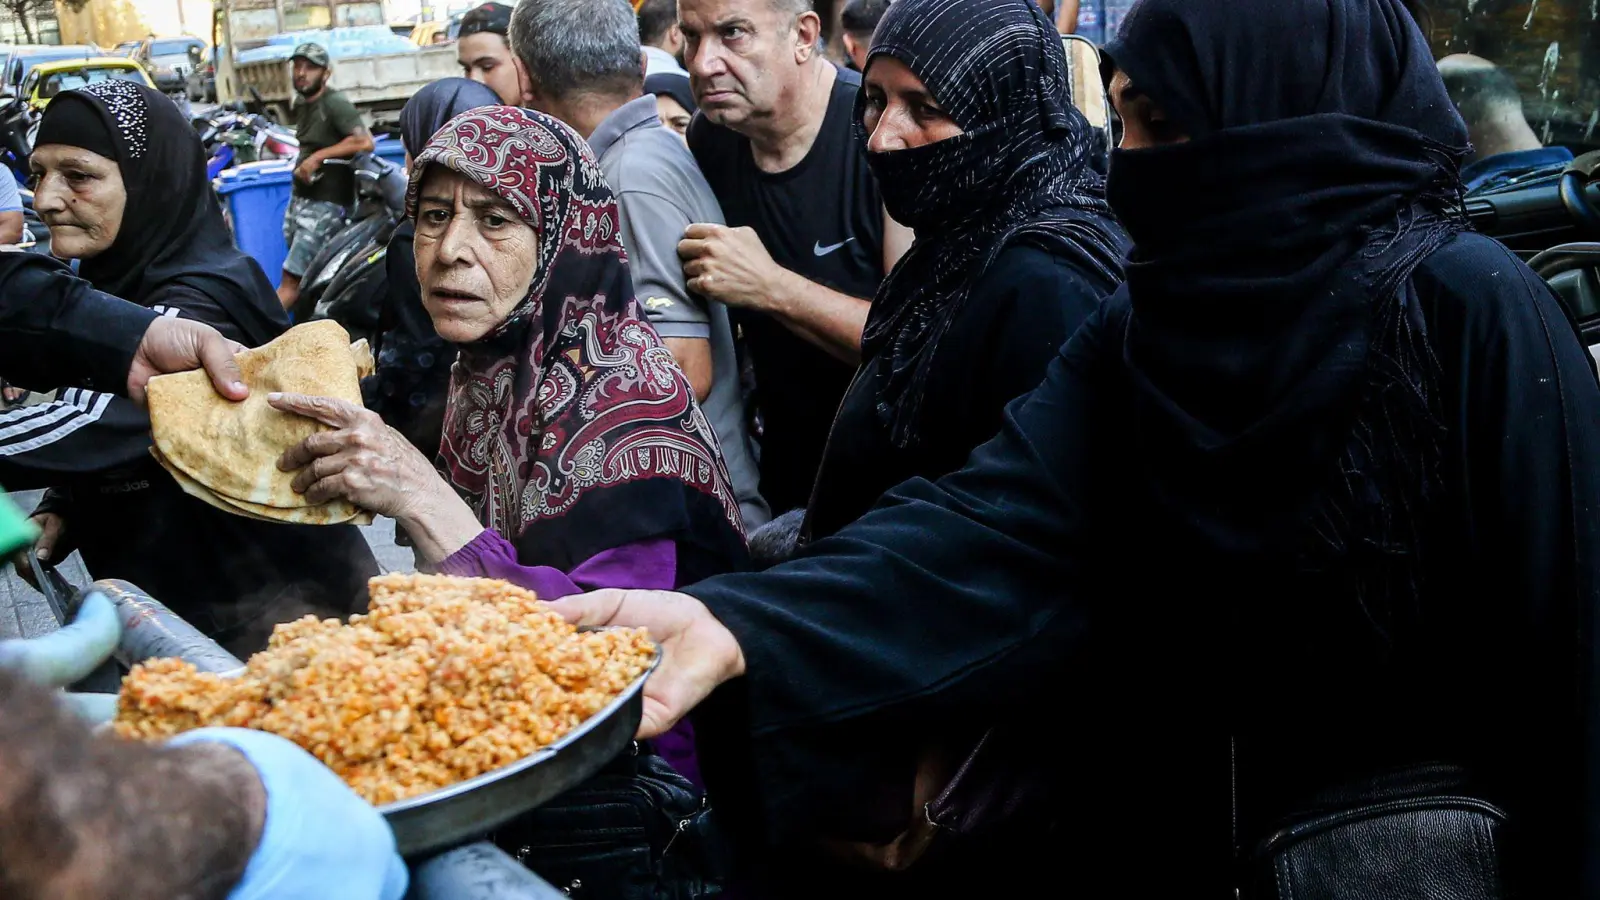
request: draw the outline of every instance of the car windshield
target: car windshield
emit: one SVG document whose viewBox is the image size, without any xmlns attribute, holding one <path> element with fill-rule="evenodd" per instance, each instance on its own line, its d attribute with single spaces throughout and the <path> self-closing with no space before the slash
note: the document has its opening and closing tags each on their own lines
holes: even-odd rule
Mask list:
<svg viewBox="0 0 1600 900">
<path fill-rule="evenodd" d="M 180 56 L 187 57 L 190 46 L 196 45 L 196 42 L 187 40 L 163 40 L 153 42 L 150 51 L 152 57 Z"/>
<path fill-rule="evenodd" d="M 118 68 L 97 68 L 72 70 L 55 73 L 46 78 L 39 91 L 41 98 L 49 99 L 63 91 L 76 89 L 92 83 L 117 80 L 144 83 L 136 69 Z"/>
<path fill-rule="evenodd" d="M 1407 0 L 1430 37 L 1434 54 L 1453 97 L 1468 123 L 1479 159 L 1497 154 L 1558 147 L 1581 153 L 1600 146 L 1600 0 Z"/>
</svg>

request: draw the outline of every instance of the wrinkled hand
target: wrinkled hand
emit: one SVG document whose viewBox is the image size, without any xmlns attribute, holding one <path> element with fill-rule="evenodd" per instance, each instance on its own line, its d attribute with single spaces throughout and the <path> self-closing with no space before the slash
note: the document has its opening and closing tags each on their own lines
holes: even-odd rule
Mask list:
<svg viewBox="0 0 1600 900">
<path fill-rule="evenodd" d="M 29 517 L 40 533 L 34 545 L 34 549 L 42 564 L 54 564 L 71 555 L 73 548 L 68 542 L 66 520 L 57 513 L 42 513 Z M 15 563 L 17 572 L 34 590 L 39 590 L 38 574 L 33 571 L 25 553 L 17 553 Z"/>
<path fill-rule="evenodd" d="M 768 309 L 778 291 L 785 270 L 776 264 L 752 228 L 734 228 L 713 224 L 693 224 L 687 228 L 678 247 L 689 289 L 703 296 L 732 306 L 755 309 Z"/>
<path fill-rule="evenodd" d="M 701 602 L 691 596 L 675 592 L 636 590 L 604 590 L 554 601 L 550 607 L 575 625 L 644 627 L 661 648 L 662 660 L 645 684 L 643 714 L 637 737 L 647 739 L 665 733 L 720 685 L 744 674 L 744 656 L 736 638 Z"/>
<path fill-rule="evenodd" d="M 149 379 L 155 375 L 187 371 L 204 367 L 218 393 L 231 400 L 243 400 L 249 393 L 233 354 L 246 349 L 240 344 L 226 338 L 213 328 L 200 322 L 178 318 L 160 317 L 153 321 L 144 335 L 130 366 L 127 385 L 128 396 L 142 405 L 146 398 L 145 389 Z"/>
<path fill-rule="evenodd" d="M 286 452 L 278 462 L 281 471 L 297 473 L 291 487 L 313 504 L 341 497 L 368 511 L 402 520 L 415 518 L 445 484 L 428 460 L 403 436 L 383 422 L 379 414 L 342 400 L 289 393 L 271 393 L 267 402 L 276 409 L 314 419 L 336 430 L 316 433 Z"/>
</svg>

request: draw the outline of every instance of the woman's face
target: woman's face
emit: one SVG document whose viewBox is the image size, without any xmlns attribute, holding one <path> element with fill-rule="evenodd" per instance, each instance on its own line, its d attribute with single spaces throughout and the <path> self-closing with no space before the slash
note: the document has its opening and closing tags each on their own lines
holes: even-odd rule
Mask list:
<svg viewBox="0 0 1600 900">
<path fill-rule="evenodd" d="M 885 152 L 915 148 L 961 135 L 964 131 L 939 105 L 921 81 L 905 64 L 890 56 L 880 55 L 871 61 L 864 77 L 865 99 L 863 125 L 869 136 L 868 149 L 872 152 Z"/>
<path fill-rule="evenodd" d="M 59 144 L 46 144 L 35 149 L 30 158 L 30 166 L 35 182 L 35 210 L 51 231 L 51 253 L 61 259 L 91 259 L 111 247 L 119 234 L 127 199 L 123 178 L 116 161 L 81 148 Z"/>
<path fill-rule="evenodd" d="M 658 109 L 658 115 L 663 124 L 668 128 L 686 139 L 687 130 L 693 115 L 687 110 L 674 98 L 669 94 L 656 94 L 656 102 Z"/>
<path fill-rule="evenodd" d="M 424 176 L 418 200 L 414 246 L 423 302 L 440 337 L 453 343 L 468 343 L 481 339 L 503 323 L 527 295 L 538 261 L 538 242 L 533 228 L 522 220 L 507 202 L 451 170 L 433 165 Z"/>
<path fill-rule="evenodd" d="M 1108 91 L 1117 113 L 1123 124 L 1123 133 L 1119 146 L 1122 150 L 1135 150 L 1187 142 L 1189 137 L 1148 94 L 1132 83 L 1125 73 L 1118 71 L 1113 76 Z"/>
</svg>

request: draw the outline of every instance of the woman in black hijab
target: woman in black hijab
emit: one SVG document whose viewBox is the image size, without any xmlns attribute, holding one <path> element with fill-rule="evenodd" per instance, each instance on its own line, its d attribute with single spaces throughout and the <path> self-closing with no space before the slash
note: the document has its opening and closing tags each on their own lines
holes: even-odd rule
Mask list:
<svg viewBox="0 0 1600 900">
<path fill-rule="evenodd" d="M 149 417 L 131 401 L 87 390 L 69 389 L 53 402 L 0 415 L 0 467 L 9 488 L 50 486 L 34 517 L 42 532 L 38 548 L 40 560 L 57 564 L 76 547 L 94 577 L 131 580 L 240 656 L 262 648 L 273 625 L 308 614 L 340 616 L 357 609 L 366 578 L 376 573 L 376 563 L 357 528 L 277 525 L 230 515 L 186 495 L 150 457 Z M 259 265 L 235 248 L 206 174 L 200 139 L 169 98 L 142 85 L 111 80 L 57 95 L 41 122 L 31 163 L 36 183 L 35 207 L 52 232 L 53 253 L 78 262 L 78 275 L 95 288 L 169 315 L 199 319 L 247 347 L 266 343 L 287 328 L 285 315 Z"/>
<path fill-rule="evenodd" d="M 1071 102 L 1062 43 L 1048 19 L 1030 0 L 900 0 L 883 16 L 868 54 L 858 104 L 857 130 L 890 216 L 915 231 L 918 238 L 880 286 L 865 326 L 860 369 L 836 416 L 807 515 L 803 539 L 826 537 L 866 512 L 882 493 L 911 477 L 937 478 L 960 467 L 973 449 L 998 431 L 1004 405 L 1037 386 L 1063 342 L 1120 282 L 1127 241 L 1104 199 L 1103 181 L 1091 166 L 1092 128 Z"/>
<path fill-rule="evenodd" d="M 414 222 L 408 217 L 397 226 L 387 248 L 384 264 L 387 277 L 377 345 L 375 374 L 362 383 L 365 404 L 430 458 L 439 450 L 450 369 L 456 355 L 455 349 L 438 336 L 421 301 L 413 245 L 415 235 Z M 472 109 L 501 104 L 495 92 L 482 84 L 463 78 L 445 78 L 425 86 L 409 99 L 401 112 L 400 124 L 408 171 L 410 161 L 452 117 Z"/>
<path fill-rule="evenodd" d="M 1112 159 L 1109 199 L 1135 241 L 1127 284 L 1071 338 L 1038 391 L 1009 409 L 1003 431 L 951 477 L 906 482 L 860 520 L 768 572 L 711 579 L 676 595 L 616 593 L 566 601 L 561 608 L 582 622 L 647 625 L 668 655 L 651 679 L 647 735 L 725 682 L 696 720 L 712 792 L 728 760 L 772 841 L 829 826 L 834 807 L 909 764 L 918 739 L 949 722 L 1008 717 L 1033 729 L 1041 755 L 1071 745 L 1077 792 L 1064 804 L 1061 873 L 1076 886 L 1116 885 L 1126 895 L 1283 897 L 1598 896 L 1600 680 L 1594 643 L 1600 572 L 1600 396 L 1591 362 L 1548 288 L 1502 246 L 1465 229 L 1456 170 L 1467 141 L 1417 27 L 1396 0 L 1141 0 L 1109 51 L 1119 73 L 1114 97 L 1130 140 Z"/>
</svg>

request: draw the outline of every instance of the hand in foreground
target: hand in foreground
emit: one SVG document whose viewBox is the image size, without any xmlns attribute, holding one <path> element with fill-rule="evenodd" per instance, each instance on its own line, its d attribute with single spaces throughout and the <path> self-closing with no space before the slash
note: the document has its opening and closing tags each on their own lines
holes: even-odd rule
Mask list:
<svg viewBox="0 0 1600 900">
<path fill-rule="evenodd" d="M 155 375 L 187 371 L 204 367 L 219 394 L 231 400 L 243 400 L 249 393 L 233 354 L 246 349 L 240 344 L 226 338 L 212 327 L 196 321 L 179 318 L 160 317 L 154 320 L 145 333 L 130 366 L 127 384 L 128 396 L 142 405 L 146 398 L 145 389 L 149 379 Z"/>
<path fill-rule="evenodd" d="M 277 464 L 282 472 L 298 472 L 291 486 L 313 504 L 341 497 L 362 508 L 400 521 L 416 542 L 417 555 L 428 562 L 438 562 L 476 537 L 483 529 L 472 512 L 423 455 L 404 436 L 383 422 L 379 414 L 342 400 L 289 393 L 271 393 L 267 399 L 274 408 L 317 420 L 335 429 L 315 434 L 286 452 Z"/>
<path fill-rule="evenodd" d="M 689 289 L 705 297 L 736 307 L 766 309 L 771 306 L 785 271 L 776 264 L 752 228 L 734 228 L 713 224 L 692 224 L 686 229 L 678 247 Z"/>
<path fill-rule="evenodd" d="M 40 513 L 31 516 L 30 520 L 40 533 L 33 546 L 42 564 L 53 564 L 65 559 L 73 552 L 74 546 L 68 539 L 66 520 L 57 513 Z M 17 573 L 35 590 L 39 589 L 37 573 L 34 573 L 25 553 L 18 552 L 15 559 Z"/>
<path fill-rule="evenodd" d="M 184 733 L 167 746 L 222 744 L 241 752 L 259 776 L 266 800 L 264 826 L 242 878 L 228 895 L 229 900 L 262 900 L 292 897 L 353 897 L 400 900 L 408 885 L 408 872 L 398 852 L 392 831 L 379 813 L 357 795 L 332 771 L 292 742 L 264 732 L 230 728 L 207 728 Z"/>
<path fill-rule="evenodd" d="M 668 731 L 718 686 L 744 674 L 745 661 L 736 637 L 696 598 L 676 592 L 609 589 L 551 602 L 552 609 L 578 626 L 615 626 L 644 627 L 660 646 L 663 659 L 644 685 L 644 710 L 637 737 L 644 740 Z"/>
</svg>

